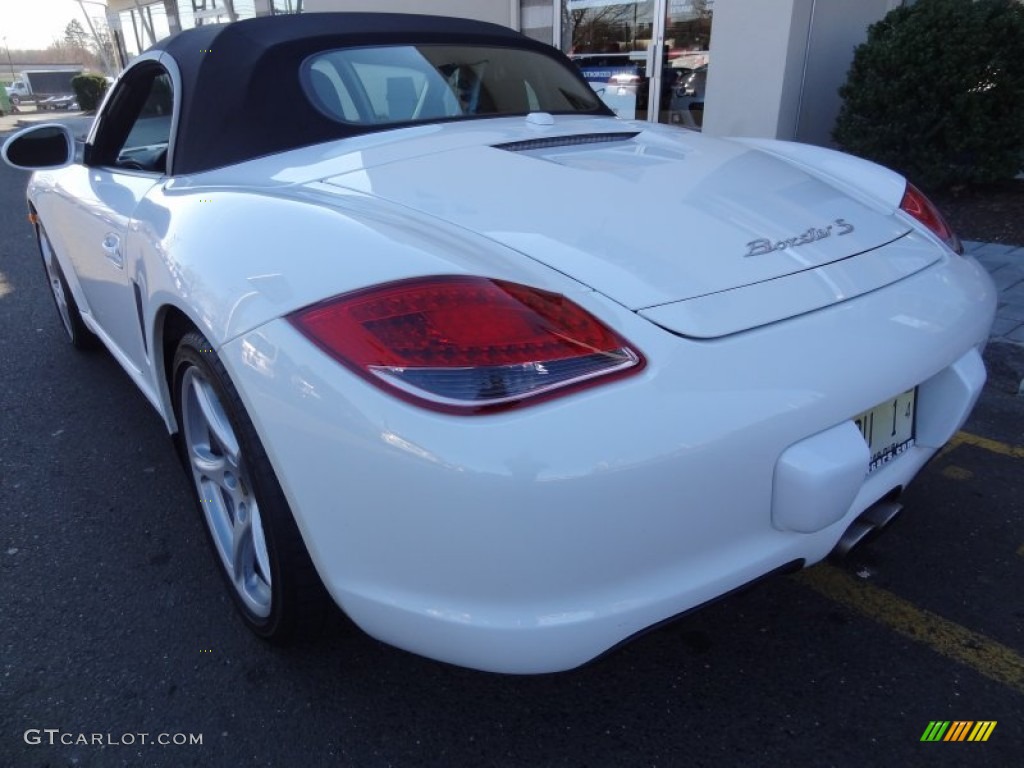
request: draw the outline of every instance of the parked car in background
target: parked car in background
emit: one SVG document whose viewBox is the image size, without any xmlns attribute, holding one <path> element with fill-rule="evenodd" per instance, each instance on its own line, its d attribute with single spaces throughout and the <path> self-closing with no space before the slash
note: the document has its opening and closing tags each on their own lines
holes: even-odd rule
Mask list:
<svg viewBox="0 0 1024 768">
<path fill-rule="evenodd" d="M 689 70 L 678 81 L 671 95 L 670 112 L 670 122 L 694 129 L 702 129 L 708 64 L 704 64 L 693 70 Z"/>
<path fill-rule="evenodd" d="M 582 665 L 640 632 L 765 577 L 805 566 L 848 549 L 899 512 L 903 490 L 968 417 L 986 378 L 981 356 L 995 312 L 995 286 L 925 197 L 896 172 L 827 149 L 769 140 L 718 138 L 613 116 L 567 56 L 506 28 L 474 21 L 417 15 L 336 13 L 268 17 L 183 31 L 136 58 L 113 87 L 82 147 L 62 124 L 27 128 L 4 143 L 3 159 L 33 173 L 28 185 L 29 213 L 61 327 L 72 346 L 102 343 L 161 416 L 178 449 L 217 564 L 243 621 L 259 637 L 282 643 L 316 630 L 333 602 L 370 635 L 416 653 L 481 670 L 544 673 Z"/>
<path fill-rule="evenodd" d="M 707 76 L 708 65 L 705 64 L 687 73 L 681 80 L 680 90 L 682 95 L 694 97 L 702 101 L 704 100 Z"/>
</svg>

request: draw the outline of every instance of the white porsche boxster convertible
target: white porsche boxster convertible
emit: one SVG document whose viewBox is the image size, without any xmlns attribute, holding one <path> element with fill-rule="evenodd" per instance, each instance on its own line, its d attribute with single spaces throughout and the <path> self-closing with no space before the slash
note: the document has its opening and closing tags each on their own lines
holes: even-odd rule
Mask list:
<svg viewBox="0 0 1024 768">
<path fill-rule="evenodd" d="M 139 57 L 112 87 L 83 145 L 62 124 L 28 128 L 5 142 L 5 161 L 31 171 L 28 206 L 60 319 L 74 347 L 101 341 L 159 412 L 178 445 L 218 561 L 245 622 L 263 638 L 284 642 L 318 626 L 334 601 L 367 633 L 418 654 L 480 669 L 531 674 L 575 667 L 650 627 L 768 575 L 813 564 L 883 525 L 898 511 L 900 492 L 966 419 L 986 379 L 981 356 L 995 310 L 995 288 L 925 197 L 896 173 L 830 150 L 775 141 L 717 139 L 674 128 L 615 119 L 563 54 L 502 27 L 463 20 L 389 14 L 306 14 L 182 31 Z"/>
</svg>

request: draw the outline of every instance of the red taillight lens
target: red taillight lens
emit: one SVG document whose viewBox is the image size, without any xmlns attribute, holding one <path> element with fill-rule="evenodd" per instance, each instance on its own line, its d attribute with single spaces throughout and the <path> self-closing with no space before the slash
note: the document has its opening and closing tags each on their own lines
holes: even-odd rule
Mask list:
<svg viewBox="0 0 1024 768">
<path fill-rule="evenodd" d="M 909 182 L 899 207 L 922 223 L 942 240 L 954 251 L 959 254 L 963 254 L 963 246 L 959 239 L 940 212 L 922 192 Z"/>
<path fill-rule="evenodd" d="M 445 410 L 472 411 L 515 404 L 525 399 L 589 382 L 599 377 L 640 369 L 643 359 L 628 343 L 590 314 L 563 296 L 508 282 L 475 277 L 453 276 L 406 280 L 344 295 L 294 313 L 289 319 L 305 335 L 336 360 L 378 384 L 389 386 L 425 405 Z"/>
</svg>

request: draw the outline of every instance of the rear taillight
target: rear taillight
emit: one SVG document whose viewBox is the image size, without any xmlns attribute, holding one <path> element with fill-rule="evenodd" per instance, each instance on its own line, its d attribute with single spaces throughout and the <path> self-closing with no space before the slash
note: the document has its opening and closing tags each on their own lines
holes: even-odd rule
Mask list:
<svg viewBox="0 0 1024 768">
<path fill-rule="evenodd" d="M 296 312 L 288 318 L 298 329 L 334 359 L 372 381 L 423 405 L 442 410 L 472 412 L 514 405 L 528 399 L 636 371 L 642 367 L 643 359 L 626 341 L 586 311 L 564 296 L 513 283 L 476 277 L 444 276 L 400 281 L 344 295 Z"/>
<path fill-rule="evenodd" d="M 963 253 L 963 247 L 961 242 L 938 209 L 922 192 L 909 182 L 902 200 L 900 204 L 900 208 L 922 223 L 959 255 Z"/>
</svg>

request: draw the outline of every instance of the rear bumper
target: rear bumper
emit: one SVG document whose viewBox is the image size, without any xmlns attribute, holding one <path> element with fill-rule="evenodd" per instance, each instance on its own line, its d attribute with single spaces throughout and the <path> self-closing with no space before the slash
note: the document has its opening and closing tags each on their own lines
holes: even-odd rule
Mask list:
<svg viewBox="0 0 1024 768">
<path fill-rule="evenodd" d="M 636 343 L 650 365 L 637 376 L 521 410 L 472 418 L 432 413 L 393 399 L 326 358 L 285 322 L 274 321 L 224 346 L 223 357 L 270 455 L 319 573 L 337 602 L 367 633 L 399 647 L 459 665 L 510 673 L 550 672 L 576 667 L 639 632 L 795 562 L 815 563 L 829 553 L 858 514 L 892 490 L 904 486 L 965 420 L 985 381 L 980 358 L 995 308 L 992 281 L 974 261 L 952 257 L 892 286 L 809 315 L 715 341 L 698 342 L 675 337 L 595 293 L 573 298 Z M 850 468 L 852 417 L 915 385 L 919 387 L 917 442 L 911 449 L 870 475 Z M 779 464 L 798 445 L 821 437 L 835 441 L 843 482 L 821 477 L 813 468 L 787 474 Z"/>
<path fill-rule="evenodd" d="M 915 444 L 897 458 L 864 477 L 870 459 L 864 439 L 850 420 L 789 446 L 776 462 L 773 486 L 772 523 L 779 530 L 810 533 L 822 530 L 858 514 L 887 493 L 906 484 L 908 469 L 912 477 L 942 445 L 950 439 L 964 422 L 976 403 L 986 380 L 986 372 L 978 348 L 971 348 L 958 360 L 918 386 L 917 403 L 917 428 Z M 889 472 L 897 463 L 902 471 Z"/>
</svg>

